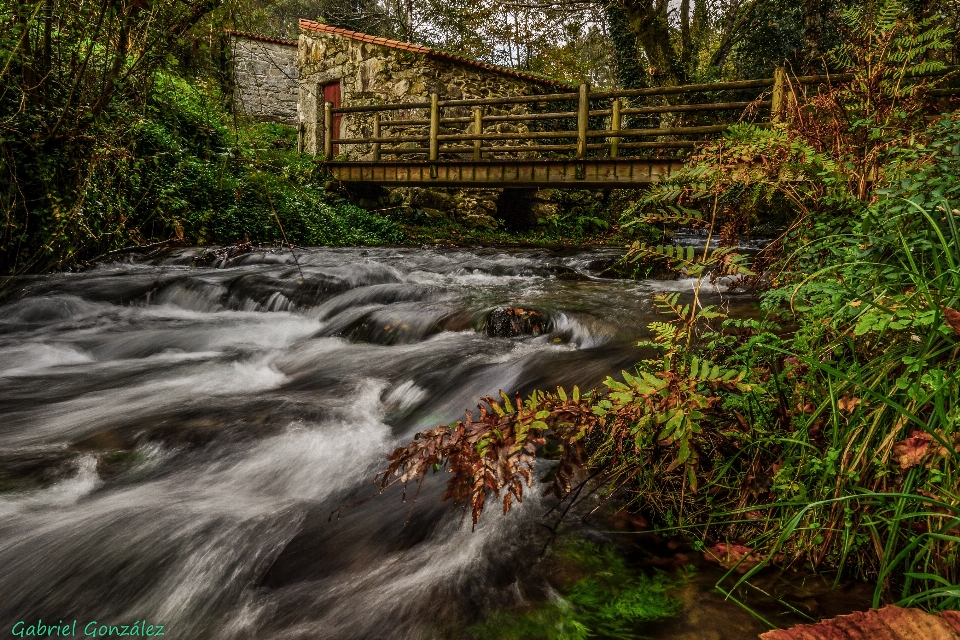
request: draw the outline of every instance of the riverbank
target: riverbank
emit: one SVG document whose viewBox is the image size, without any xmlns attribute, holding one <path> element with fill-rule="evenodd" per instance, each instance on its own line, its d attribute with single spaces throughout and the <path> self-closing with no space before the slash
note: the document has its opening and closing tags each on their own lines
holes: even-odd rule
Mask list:
<svg viewBox="0 0 960 640">
<path fill-rule="evenodd" d="M 921 139 L 882 135 L 889 123 L 868 97 L 846 86 L 827 98 L 849 106 L 831 124 L 850 135 L 840 147 L 801 111 L 795 121 L 764 128 L 738 124 L 719 142 L 704 148 L 685 171 L 652 188 L 633 211 L 639 222 L 696 218 L 709 228 L 707 248 L 636 243 L 626 261 L 643 264 L 652 259 L 695 280 L 698 293 L 719 282 L 728 286 L 761 285 L 761 315 L 745 319 L 695 293 L 692 301 L 669 291 L 652 297 L 661 318 L 647 325 L 651 338 L 640 343 L 654 353 L 592 388 L 543 388 L 523 397 L 503 395 L 480 399 L 482 411 L 424 433 L 391 455 L 378 478 L 384 487 L 422 479 L 439 467 L 448 469 L 448 494 L 462 501 L 478 524 L 496 498 L 508 512 L 529 486 L 533 463 L 542 455 L 559 460 L 552 490 L 569 505 L 586 489 L 620 497 L 628 511 L 646 520 L 660 536 L 683 536 L 728 562 L 729 594 L 754 582 L 764 570 L 798 568 L 873 583 L 872 607 L 888 603 L 937 611 L 958 607 L 960 530 L 960 437 L 958 433 L 960 324 L 960 213 L 951 201 L 959 195 L 960 114 L 939 116 Z M 746 222 L 770 203 L 795 210 L 789 230 L 752 261 L 731 242 Z M 887 159 L 872 190 L 864 191 L 860 163 L 879 154 Z M 923 121 L 922 102 L 900 114 L 906 126 Z M 892 65 L 881 83 L 893 87 L 904 71 Z M 875 137 L 858 137 L 865 122 L 873 122 Z M 762 148 L 776 163 L 751 163 Z"/>
</svg>

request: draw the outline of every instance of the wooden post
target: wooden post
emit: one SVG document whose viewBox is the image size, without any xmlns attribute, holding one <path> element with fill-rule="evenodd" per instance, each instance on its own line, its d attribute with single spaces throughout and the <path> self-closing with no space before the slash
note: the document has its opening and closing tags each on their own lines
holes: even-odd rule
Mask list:
<svg viewBox="0 0 960 640">
<path fill-rule="evenodd" d="M 333 102 L 324 102 L 324 128 L 325 132 L 324 139 L 324 152 L 325 160 L 332 160 L 333 156 L 333 144 L 334 126 L 332 110 L 333 106 Z"/>
<path fill-rule="evenodd" d="M 438 102 L 440 97 L 435 93 L 430 94 L 430 113 L 429 136 L 429 161 L 435 164 L 431 164 L 430 171 L 431 178 L 438 178 L 438 172 L 436 163 L 439 158 L 439 142 L 438 138 L 439 132 L 439 120 L 440 112 Z"/>
<path fill-rule="evenodd" d="M 615 133 L 619 132 L 621 128 L 621 103 L 619 99 L 612 100 L 611 131 Z M 620 137 L 613 137 L 610 141 L 610 157 L 615 158 L 619 156 L 619 147 Z"/>
<path fill-rule="evenodd" d="M 429 140 L 429 161 L 437 161 L 439 157 L 439 143 L 438 139 L 439 131 L 439 108 L 438 104 L 439 98 L 438 94 L 434 93 L 430 95 L 430 107 Z"/>
<path fill-rule="evenodd" d="M 584 83 L 579 86 L 579 95 L 577 117 L 577 156 L 580 160 L 587 157 L 587 135 L 589 116 L 589 101 L 588 96 L 589 88 L 589 84 Z"/>
<path fill-rule="evenodd" d="M 483 131 L 482 116 L 482 107 L 476 106 L 474 109 L 474 134 L 481 135 Z M 482 141 L 478 139 L 474 141 L 474 160 L 480 160 L 482 153 L 481 151 Z"/>
<path fill-rule="evenodd" d="M 381 114 L 377 111 L 373 116 L 373 138 L 381 138 Z M 378 163 L 381 159 L 381 144 L 378 142 L 373 142 L 373 161 Z"/>
<path fill-rule="evenodd" d="M 778 122 L 782 121 L 786 105 L 785 96 L 785 92 L 787 88 L 787 77 L 785 67 L 776 67 L 774 75 L 774 82 L 771 103 L 771 122 Z"/>
</svg>

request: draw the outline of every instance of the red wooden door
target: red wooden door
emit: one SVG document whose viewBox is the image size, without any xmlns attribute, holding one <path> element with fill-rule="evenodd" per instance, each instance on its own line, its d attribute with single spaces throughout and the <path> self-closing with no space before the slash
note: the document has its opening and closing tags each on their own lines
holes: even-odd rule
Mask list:
<svg viewBox="0 0 960 640">
<path fill-rule="evenodd" d="M 323 86 L 323 101 L 332 103 L 334 108 L 339 108 L 341 105 L 341 87 L 339 81 Z M 340 126 L 342 114 L 333 114 L 333 139 L 340 138 Z M 333 155 L 338 154 L 338 145 L 333 145 Z"/>
</svg>

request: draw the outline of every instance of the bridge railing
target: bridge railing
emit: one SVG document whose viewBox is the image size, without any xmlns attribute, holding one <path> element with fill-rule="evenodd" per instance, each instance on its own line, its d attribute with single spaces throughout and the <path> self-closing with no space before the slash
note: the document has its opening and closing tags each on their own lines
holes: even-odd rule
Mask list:
<svg viewBox="0 0 960 640">
<path fill-rule="evenodd" d="M 344 147 L 352 148 L 346 156 L 379 162 L 386 156 L 419 158 L 434 162 L 444 159 L 458 160 L 610 157 L 645 155 L 669 160 L 703 143 L 705 137 L 723 132 L 735 121 L 746 119 L 763 124 L 785 116 L 791 100 L 802 100 L 805 93 L 815 87 L 849 81 L 854 74 L 790 77 L 780 68 L 772 78 L 742 81 L 624 90 L 591 91 L 589 85 L 580 85 L 578 92 L 473 99 L 443 100 L 435 93 L 422 102 L 334 107 L 330 102 L 324 105 L 324 157 L 331 160 Z M 931 92 L 936 97 L 960 95 L 960 89 L 942 89 Z M 334 132 L 334 122 L 341 121 L 341 132 Z M 932 75 L 955 72 L 958 68 L 952 68 Z"/>
</svg>

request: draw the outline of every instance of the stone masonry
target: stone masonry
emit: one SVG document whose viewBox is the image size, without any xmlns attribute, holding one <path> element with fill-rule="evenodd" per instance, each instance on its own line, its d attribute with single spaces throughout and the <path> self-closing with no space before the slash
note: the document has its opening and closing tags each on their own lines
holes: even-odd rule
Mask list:
<svg viewBox="0 0 960 640">
<path fill-rule="evenodd" d="M 277 39 L 231 31 L 235 90 L 235 101 L 240 112 L 256 120 L 278 122 L 295 126 L 299 124 L 298 113 L 299 86 L 297 64 L 297 42 Z"/>
</svg>

